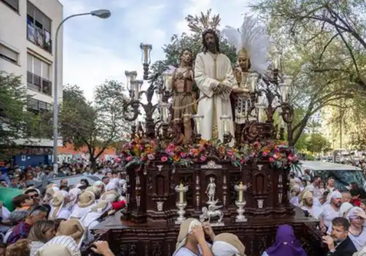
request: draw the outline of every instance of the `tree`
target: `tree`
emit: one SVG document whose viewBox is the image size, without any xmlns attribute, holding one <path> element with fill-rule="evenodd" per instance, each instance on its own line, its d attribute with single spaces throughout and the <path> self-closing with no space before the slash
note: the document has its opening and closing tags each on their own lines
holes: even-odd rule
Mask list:
<svg viewBox="0 0 366 256">
<path fill-rule="evenodd" d="M 318 1 L 308 0 L 297 1 L 293 0 L 261 0 L 257 5 L 253 6 L 255 10 L 260 11 L 273 26 L 272 29 L 281 30 L 282 35 L 290 35 L 300 44 L 308 44 L 314 42 L 318 43 L 321 50 L 317 52 L 318 58 L 317 64 L 312 71 L 316 72 L 341 76 L 346 75 L 350 81 L 357 84 L 366 91 L 366 80 L 363 73 L 366 60 L 365 56 L 366 48 L 366 38 L 365 40 L 366 29 L 365 25 L 366 17 L 365 12 L 366 2 L 362 0 L 335 1 L 333 0 L 322 0 Z M 334 48 L 338 49 L 336 57 L 342 57 L 342 62 L 334 66 L 323 59 L 327 52 L 334 52 Z M 306 39 L 302 36 L 306 34 Z"/>
<path fill-rule="evenodd" d="M 314 134 L 310 134 L 308 139 L 306 142 L 306 144 L 307 150 L 313 153 L 319 153 L 326 149 L 330 148 L 330 144 L 321 134 L 317 133 L 312 133 Z"/>
<path fill-rule="evenodd" d="M 161 73 L 168 69 L 169 65 L 170 66 L 178 67 L 180 59 L 179 57 L 183 49 L 189 48 L 195 57 L 202 49 L 202 33 L 195 32 L 191 34 L 183 33 L 179 36 L 176 34 L 173 35 L 169 44 L 164 45 L 163 49 L 165 53 L 165 60 L 160 60 L 154 63 L 151 68 L 153 73 Z M 187 22 L 188 27 L 196 26 L 199 28 L 203 28 L 202 20 L 206 20 L 211 21 L 215 19 L 220 19 L 219 15 L 214 15 L 211 19 L 211 9 L 208 9 L 205 15 L 202 11 L 200 16 L 194 15 L 196 16 L 189 15 L 185 18 Z M 226 39 L 219 35 L 219 31 L 217 31 L 220 41 L 220 48 L 221 52 L 227 55 L 233 64 L 236 63 L 237 56 L 235 47 L 229 43 Z"/>
<path fill-rule="evenodd" d="M 287 0 L 263 0 L 252 8 L 259 12 L 267 23 L 269 33 L 276 47 L 282 50 L 283 57 L 282 70 L 286 73 L 294 76 L 291 95 L 291 102 L 294 107 L 303 110 L 302 115 L 288 127 L 288 141 L 290 145 L 295 145 L 314 115 L 326 106 L 339 107 L 340 102 L 354 98 L 362 87 L 361 78 L 358 74 L 352 56 L 357 53 L 358 67 L 366 60 L 361 55 L 360 42 L 353 39 L 349 32 L 334 34 L 338 27 L 332 23 L 331 17 L 336 20 L 328 10 L 338 7 L 339 1 L 330 1 L 324 0 L 316 2 L 308 0 L 301 1 Z M 345 45 L 344 38 L 348 39 L 352 44 Z M 348 48 L 352 47 L 352 54 Z M 348 8 L 348 5 L 341 8 Z"/>
<path fill-rule="evenodd" d="M 27 94 L 27 88 L 21 83 L 21 77 L 10 74 L 0 71 L 0 151 L 3 151 L 8 148 L 14 147 L 16 144 L 16 140 L 21 139 L 28 139 L 30 135 L 36 135 L 37 130 L 38 118 L 36 115 L 30 112 L 26 111 L 28 95 Z"/>
<path fill-rule="evenodd" d="M 83 147 L 87 147 L 93 169 L 95 170 L 96 166 L 96 160 L 102 155 L 105 150 L 116 142 L 121 140 L 126 137 L 129 131 L 129 127 L 128 122 L 124 121 L 122 107 L 125 100 L 122 84 L 116 81 L 106 81 L 105 83 L 97 87 L 95 93 L 94 104 L 86 100 L 81 89 L 77 86 L 65 86 L 63 100 L 59 116 L 60 122 L 60 132 L 63 138 L 63 143 L 72 143 L 76 150 Z"/>
</svg>

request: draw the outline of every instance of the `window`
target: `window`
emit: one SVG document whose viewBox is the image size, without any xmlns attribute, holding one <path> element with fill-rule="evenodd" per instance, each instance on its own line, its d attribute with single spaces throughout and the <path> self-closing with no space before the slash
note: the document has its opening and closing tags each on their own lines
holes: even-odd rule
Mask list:
<svg viewBox="0 0 366 256">
<path fill-rule="evenodd" d="M 52 46 L 51 35 L 51 19 L 50 19 L 32 4 L 29 1 L 27 4 L 27 39 L 42 48 L 51 53 L 52 53 L 52 49 L 51 44 Z"/>
<path fill-rule="evenodd" d="M 9 6 L 11 8 L 18 12 L 19 10 L 19 0 L 0 0 L 0 2 L 2 2 Z"/>
<path fill-rule="evenodd" d="M 15 64 L 18 64 L 18 58 L 19 54 L 16 52 L 12 50 L 4 45 L 0 44 L 0 58 L 2 58 Z"/>
<path fill-rule="evenodd" d="M 51 96 L 52 94 L 52 84 L 50 80 L 51 75 L 50 74 L 50 65 L 47 63 L 41 60 L 30 54 L 27 54 L 27 84 L 28 88 L 45 94 Z"/>
<path fill-rule="evenodd" d="M 30 96 L 29 96 L 27 100 L 27 107 L 28 111 L 32 112 L 36 114 L 40 114 L 42 112 L 46 112 L 50 110 L 51 108 L 51 104 L 41 101 L 35 99 Z"/>
</svg>

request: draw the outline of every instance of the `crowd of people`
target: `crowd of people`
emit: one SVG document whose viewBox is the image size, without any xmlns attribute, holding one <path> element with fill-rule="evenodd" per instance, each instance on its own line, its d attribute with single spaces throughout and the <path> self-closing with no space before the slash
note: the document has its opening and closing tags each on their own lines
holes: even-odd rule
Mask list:
<svg viewBox="0 0 366 256">
<path fill-rule="evenodd" d="M 11 198 L 11 210 L 0 201 L 0 236 L 2 241 L 0 245 L 0 255 L 13 256 L 42 256 L 54 254 L 60 256 L 74 256 L 81 255 L 81 249 L 84 244 L 91 244 L 95 239 L 91 230 L 107 217 L 125 208 L 126 202 L 124 195 L 126 187 L 126 182 L 121 172 L 113 171 L 108 167 L 104 168 L 105 177 L 90 186 L 87 179 L 81 179 L 79 184 L 69 185 L 67 179 L 61 180 L 59 185 L 52 183 L 48 184 L 43 190 L 32 185 L 40 181 L 48 179 L 52 172 L 49 168 L 38 167 L 34 168 L 27 168 L 22 171 L 16 168 L 11 169 L 7 166 L 2 169 L 2 187 L 22 189 L 21 193 Z M 92 250 L 100 255 L 110 256 L 114 255 L 105 241 L 98 241 L 93 244 Z"/>
<path fill-rule="evenodd" d="M 290 202 L 296 207 L 301 208 L 306 216 L 311 216 L 319 220 L 319 230 L 323 233 L 322 242 L 328 246 L 329 251 L 328 255 L 357 256 L 366 256 L 366 200 L 366 194 L 364 189 L 358 186 L 357 182 L 353 182 L 344 190 L 340 190 L 335 187 L 335 180 L 331 177 L 326 181 L 317 176 L 311 177 L 307 170 L 302 177 L 297 177 L 293 174 L 290 174 Z"/>
</svg>

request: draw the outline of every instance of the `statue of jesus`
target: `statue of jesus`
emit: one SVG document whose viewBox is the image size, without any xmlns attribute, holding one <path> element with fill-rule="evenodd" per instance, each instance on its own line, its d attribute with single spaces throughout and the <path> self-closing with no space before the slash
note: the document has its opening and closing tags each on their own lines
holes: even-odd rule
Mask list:
<svg viewBox="0 0 366 256">
<path fill-rule="evenodd" d="M 203 116 L 200 127 L 201 138 L 207 140 L 219 138 L 223 142 L 223 136 L 225 132 L 229 132 L 234 136 L 234 129 L 233 124 L 230 98 L 230 94 L 235 81 L 232 68 L 231 63 L 228 57 L 220 52 L 219 44 L 219 40 L 216 32 L 212 29 L 208 29 L 202 33 L 203 47 L 203 51 L 197 55 L 195 63 L 195 80 L 197 85 L 200 90 L 200 100 L 198 106 L 198 114 Z M 219 118 L 223 116 L 231 117 L 231 119 L 225 127 L 229 130 L 225 131 L 223 123 Z M 234 144 L 233 140 L 230 145 Z"/>
</svg>

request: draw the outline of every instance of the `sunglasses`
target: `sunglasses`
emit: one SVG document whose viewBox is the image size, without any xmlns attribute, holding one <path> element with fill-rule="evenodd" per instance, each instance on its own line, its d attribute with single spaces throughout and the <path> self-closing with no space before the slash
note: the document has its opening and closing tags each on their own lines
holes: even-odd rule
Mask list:
<svg viewBox="0 0 366 256">
<path fill-rule="evenodd" d="M 30 198 L 33 199 L 39 198 L 39 195 L 37 194 L 35 195 L 31 195 Z"/>
</svg>

